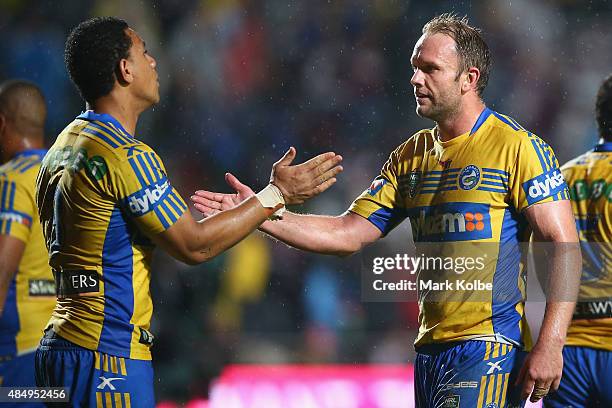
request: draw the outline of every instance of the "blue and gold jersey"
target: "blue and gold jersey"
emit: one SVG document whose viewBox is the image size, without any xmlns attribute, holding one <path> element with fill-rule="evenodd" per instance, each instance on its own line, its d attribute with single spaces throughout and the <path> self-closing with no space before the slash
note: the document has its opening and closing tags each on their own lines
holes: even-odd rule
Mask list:
<svg viewBox="0 0 612 408">
<path fill-rule="evenodd" d="M 39 343 L 44 328 L 55 305 L 55 288 L 52 275 L 47 260 L 47 254 L 35 201 L 35 180 L 46 150 L 25 150 L 0 167 L 0 233 L 23 241 L 25 245 L 24 251 L 15 275 L 9 286 L 3 314 L 0 318 L 0 355 L 10 355 L 21 354 L 33 351 Z"/>
<path fill-rule="evenodd" d="M 419 291 L 420 327 L 415 344 L 420 345 L 479 338 L 506 342 L 530 348 L 531 340 L 524 316 L 524 254 L 517 248 L 520 242 L 529 241 L 530 230 L 523 211 L 533 204 L 570 198 L 567 188 L 553 151 L 546 143 L 510 118 L 486 108 L 481 114 L 471 131 L 446 142 L 440 141 L 435 128 L 418 132 L 394 151 L 371 186 L 349 207 L 351 211 L 369 220 L 385 234 L 407 217 L 410 221 L 415 242 L 441 242 L 438 256 L 458 258 L 466 256 L 469 250 L 489 252 L 481 270 L 475 270 L 468 279 L 493 285 L 486 297 L 466 291 L 458 301 L 436 301 L 433 291 Z M 437 278 L 420 271 L 419 280 Z"/>
<path fill-rule="evenodd" d="M 578 302 L 572 323 L 568 331 L 567 345 L 583 346 L 612 351 L 612 175 L 612 142 L 598 144 L 594 149 L 565 164 L 562 170 L 569 186 L 573 209 L 581 243 L 583 259 L 583 270 Z"/>
<path fill-rule="evenodd" d="M 37 203 L 58 292 L 57 304 L 49 323 L 60 336 L 80 346 L 115 356 L 137 359 L 151 359 L 152 334 L 148 331 L 152 314 L 152 302 L 149 288 L 151 259 L 153 247 L 150 237 L 168 229 L 182 216 L 187 207 L 168 179 L 162 161 L 150 147 L 134 138 L 112 116 L 87 111 L 70 124 L 61 133 L 45 158 L 37 180 Z"/>
</svg>

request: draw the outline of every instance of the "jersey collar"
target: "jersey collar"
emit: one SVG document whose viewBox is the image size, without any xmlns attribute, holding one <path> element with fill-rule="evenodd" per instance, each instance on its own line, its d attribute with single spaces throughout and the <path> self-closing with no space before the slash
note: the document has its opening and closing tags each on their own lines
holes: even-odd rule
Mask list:
<svg viewBox="0 0 612 408">
<path fill-rule="evenodd" d="M 99 121 L 112 124 L 124 133 L 131 138 L 133 138 L 133 135 L 126 131 L 122 125 L 115 118 L 109 114 L 100 114 L 96 113 L 92 110 L 88 110 L 81 113 L 76 119 L 81 119 L 89 121 Z"/>
<path fill-rule="evenodd" d="M 595 146 L 594 151 L 597 152 L 612 152 L 612 142 L 605 142 Z"/>
<path fill-rule="evenodd" d="M 488 108 L 485 107 L 479 116 L 473 127 L 469 133 L 465 133 L 443 143 L 439 138 L 439 130 L 437 126 L 434 128 L 435 136 L 436 140 L 443 146 L 450 143 L 452 144 L 456 143 L 456 139 L 460 139 L 463 140 L 465 136 L 470 136 L 477 132 L 479 129 L 493 112 Z"/>
<path fill-rule="evenodd" d="M 478 131 L 478 130 L 484 123 L 492 113 L 492 112 L 489 108 L 485 107 L 483 111 L 482 111 L 473 127 L 470 132 L 470 135 L 472 135 Z"/>
</svg>

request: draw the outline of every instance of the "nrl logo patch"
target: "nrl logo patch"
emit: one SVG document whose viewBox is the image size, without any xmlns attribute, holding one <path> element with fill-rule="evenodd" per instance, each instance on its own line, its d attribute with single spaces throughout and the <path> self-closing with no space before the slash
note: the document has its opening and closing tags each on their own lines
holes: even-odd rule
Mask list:
<svg viewBox="0 0 612 408">
<path fill-rule="evenodd" d="M 460 395 L 452 394 L 448 394 L 450 395 L 445 396 L 441 406 L 443 408 L 459 408 L 460 406 Z"/>
<path fill-rule="evenodd" d="M 422 175 L 421 171 L 413 171 L 409 173 L 408 178 L 408 194 L 410 198 L 414 198 L 421 181 Z"/>
</svg>

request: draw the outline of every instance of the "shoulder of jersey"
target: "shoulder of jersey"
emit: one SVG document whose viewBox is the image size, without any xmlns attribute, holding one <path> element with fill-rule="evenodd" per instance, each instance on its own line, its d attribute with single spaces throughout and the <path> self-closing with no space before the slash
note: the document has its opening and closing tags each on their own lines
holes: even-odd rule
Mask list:
<svg viewBox="0 0 612 408">
<path fill-rule="evenodd" d="M 407 155 L 411 155 L 416 152 L 430 149 L 433 147 L 435 138 L 434 137 L 434 129 L 422 129 L 414 134 L 394 150 L 393 154 L 397 155 L 398 157 L 402 157 Z"/>
<path fill-rule="evenodd" d="M 498 143 L 515 143 L 519 144 L 523 142 L 528 141 L 531 139 L 539 139 L 539 137 L 525 128 L 513 118 L 507 115 L 495 111 L 491 111 L 491 115 L 486 123 L 492 130 L 492 134 Z"/>
<path fill-rule="evenodd" d="M 40 155 L 30 155 L 32 156 L 19 157 L 8 162 L 1 166 L 0 167 L 0 177 L 20 178 L 21 176 L 26 177 L 30 177 L 33 173 L 35 177 L 37 175 L 43 157 Z"/>
<path fill-rule="evenodd" d="M 146 144 L 134 138 L 112 124 L 99 121 L 91 121 L 78 119 L 73 122 L 74 126 L 71 131 L 77 133 L 86 137 L 104 150 L 118 161 L 125 161 L 133 156 L 143 152 L 153 152 L 153 150 Z"/>
<path fill-rule="evenodd" d="M 570 160 L 561 167 L 562 170 L 568 170 L 574 168 L 587 166 L 591 160 L 590 159 L 590 153 L 592 152 L 587 152 L 583 154 Z"/>
<path fill-rule="evenodd" d="M 489 141 L 497 146 L 502 146 L 510 147 L 514 151 L 518 151 L 522 149 L 529 149 L 533 148 L 539 154 L 546 151 L 552 154 L 552 151 L 548 143 L 537 135 L 526 129 L 515 120 L 509 116 L 495 112 L 492 112 L 489 124 L 493 130 L 487 136 L 493 138 Z"/>
<path fill-rule="evenodd" d="M 603 166 L 603 167 L 612 165 L 612 153 L 606 152 L 597 152 L 590 150 L 575 158 L 569 161 L 562 166 L 562 170 L 567 170 L 575 168 L 585 168 L 598 167 Z"/>
</svg>

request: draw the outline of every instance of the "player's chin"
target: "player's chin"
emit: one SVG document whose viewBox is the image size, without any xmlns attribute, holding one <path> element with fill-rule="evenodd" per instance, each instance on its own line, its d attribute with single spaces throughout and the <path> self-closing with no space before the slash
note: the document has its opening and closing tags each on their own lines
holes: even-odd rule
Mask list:
<svg viewBox="0 0 612 408">
<path fill-rule="evenodd" d="M 416 111 L 417 115 L 424 118 L 428 118 L 429 117 L 428 114 L 430 110 L 429 107 L 419 104 L 417 104 Z"/>
<path fill-rule="evenodd" d="M 150 98 L 151 105 L 155 105 L 159 103 L 160 101 L 160 97 L 159 90 L 156 90 L 156 91 Z"/>
</svg>

